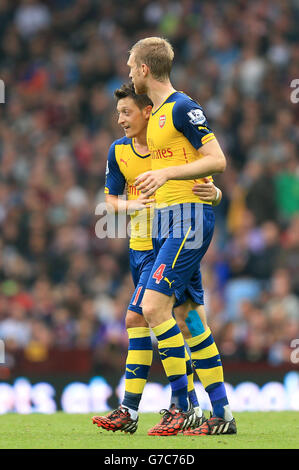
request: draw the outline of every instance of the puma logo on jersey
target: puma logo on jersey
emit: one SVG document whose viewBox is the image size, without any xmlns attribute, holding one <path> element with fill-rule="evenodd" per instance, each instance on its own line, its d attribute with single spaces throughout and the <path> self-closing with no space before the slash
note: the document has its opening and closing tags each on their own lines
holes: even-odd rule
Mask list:
<svg viewBox="0 0 299 470">
<path fill-rule="evenodd" d="M 136 371 L 141 368 L 139 366 L 137 367 L 133 370 L 132 370 L 127 367 L 126 366 L 126 371 L 131 373 L 136 376 L 137 376 Z"/>
<path fill-rule="evenodd" d="M 169 284 L 169 288 L 171 288 L 171 286 L 174 281 L 175 280 L 171 281 L 168 281 L 170 280 L 166 277 L 164 277 L 163 280 L 164 280 Z"/>
<path fill-rule="evenodd" d="M 159 352 L 160 356 L 163 356 L 167 358 L 167 352 L 170 350 L 168 349 L 167 349 L 163 351 L 161 349 Z"/>
</svg>

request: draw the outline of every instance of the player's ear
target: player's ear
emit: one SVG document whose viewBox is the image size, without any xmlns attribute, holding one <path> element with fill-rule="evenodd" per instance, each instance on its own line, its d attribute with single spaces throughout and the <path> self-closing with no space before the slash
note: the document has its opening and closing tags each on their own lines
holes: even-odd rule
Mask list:
<svg viewBox="0 0 299 470">
<path fill-rule="evenodd" d="M 150 105 L 146 106 L 143 110 L 144 115 L 145 119 L 147 119 L 148 120 L 150 116 L 152 109 L 152 107 L 153 106 Z"/>
<path fill-rule="evenodd" d="M 148 75 L 150 71 L 149 67 L 145 64 L 141 64 L 141 69 L 143 76 L 144 77 L 148 76 Z"/>
</svg>

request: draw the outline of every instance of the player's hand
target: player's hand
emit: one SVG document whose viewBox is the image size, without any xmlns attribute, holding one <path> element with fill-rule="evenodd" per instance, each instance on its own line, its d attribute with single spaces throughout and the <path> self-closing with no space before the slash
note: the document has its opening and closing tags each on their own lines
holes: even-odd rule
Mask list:
<svg viewBox="0 0 299 470">
<path fill-rule="evenodd" d="M 148 171 L 139 175 L 135 181 L 135 187 L 143 193 L 148 197 L 154 194 L 156 190 L 160 188 L 167 180 L 166 174 L 164 169 L 158 170 Z"/>
<path fill-rule="evenodd" d="M 139 199 L 127 201 L 129 202 L 128 203 L 127 210 L 128 214 L 134 213 L 136 211 L 144 209 L 148 207 L 153 203 L 154 203 L 156 199 L 147 197 L 148 196 L 142 193 L 141 193 L 138 198 Z"/>
<path fill-rule="evenodd" d="M 193 186 L 192 190 L 194 194 L 198 196 L 201 200 L 208 202 L 215 202 L 217 195 L 217 190 L 215 184 L 207 178 L 203 178 L 204 182 L 205 183 L 198 183 Z"/>
</svg>

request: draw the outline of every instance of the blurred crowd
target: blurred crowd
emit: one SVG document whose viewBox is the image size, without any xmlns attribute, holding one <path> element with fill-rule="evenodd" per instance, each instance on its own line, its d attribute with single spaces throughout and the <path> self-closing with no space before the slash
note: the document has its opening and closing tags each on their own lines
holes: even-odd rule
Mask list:
<svg viewBox="0 0 299 470">
<path fill-rule="evenodd" d="M 298 77 L 299 63 L 298 30 L 299 0 L 229 0 L 225 1 L 167 0 L 122 0 L 115 2 L 108 0 L 0 0 L 0 79 L 5 83 L 5 103 L 0 105 L 0 334 L 9 352 L 22 348 L 28 351 L 38 345 L 48 348 L 93 348 L 95 361 L 116 361 L 127 345 L 124 317 L 133 289 L 129 268 L 127 238 L 98 238 L 95 233 L 97 203 L 102 202 L 107 154 L 111 142 L 123 135 L 117 124 L 113 90 L 128 80 L 127 58 L 130 47 L 141 37 L 163 35 L 171 41 L 175 50 L 175 63 L 171 78 L 176 88 L 184 91 L 202 104 L 212 127 L 227 156 L 228 167 L 224 174 L 214 179 L 223 192 L 223 201 L 216 209 L 216 229 L 213 241 L 202 264 L 206 306 L 211 329 L 224 359 L 267 362 L 274 365 L 290 362 L 290 342 L 299 336 L 299 166 L 298 161 L 299 125 L 299 94 L 290 85 Z"/>
</svg>

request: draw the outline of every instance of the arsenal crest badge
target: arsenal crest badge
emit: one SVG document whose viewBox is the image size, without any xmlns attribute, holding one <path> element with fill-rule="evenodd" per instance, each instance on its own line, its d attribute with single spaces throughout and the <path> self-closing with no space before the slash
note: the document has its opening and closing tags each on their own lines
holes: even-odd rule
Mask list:
<svg viewBox="0 0 299 470">
<path fill-rule="evenodd" d="M 160 128 L 164 128 L 163 127 L 166 121 L 166 115 L 164 114 L 165 115 L 161 115 L 159 118 L 159 124 Z"/>
</svg>

